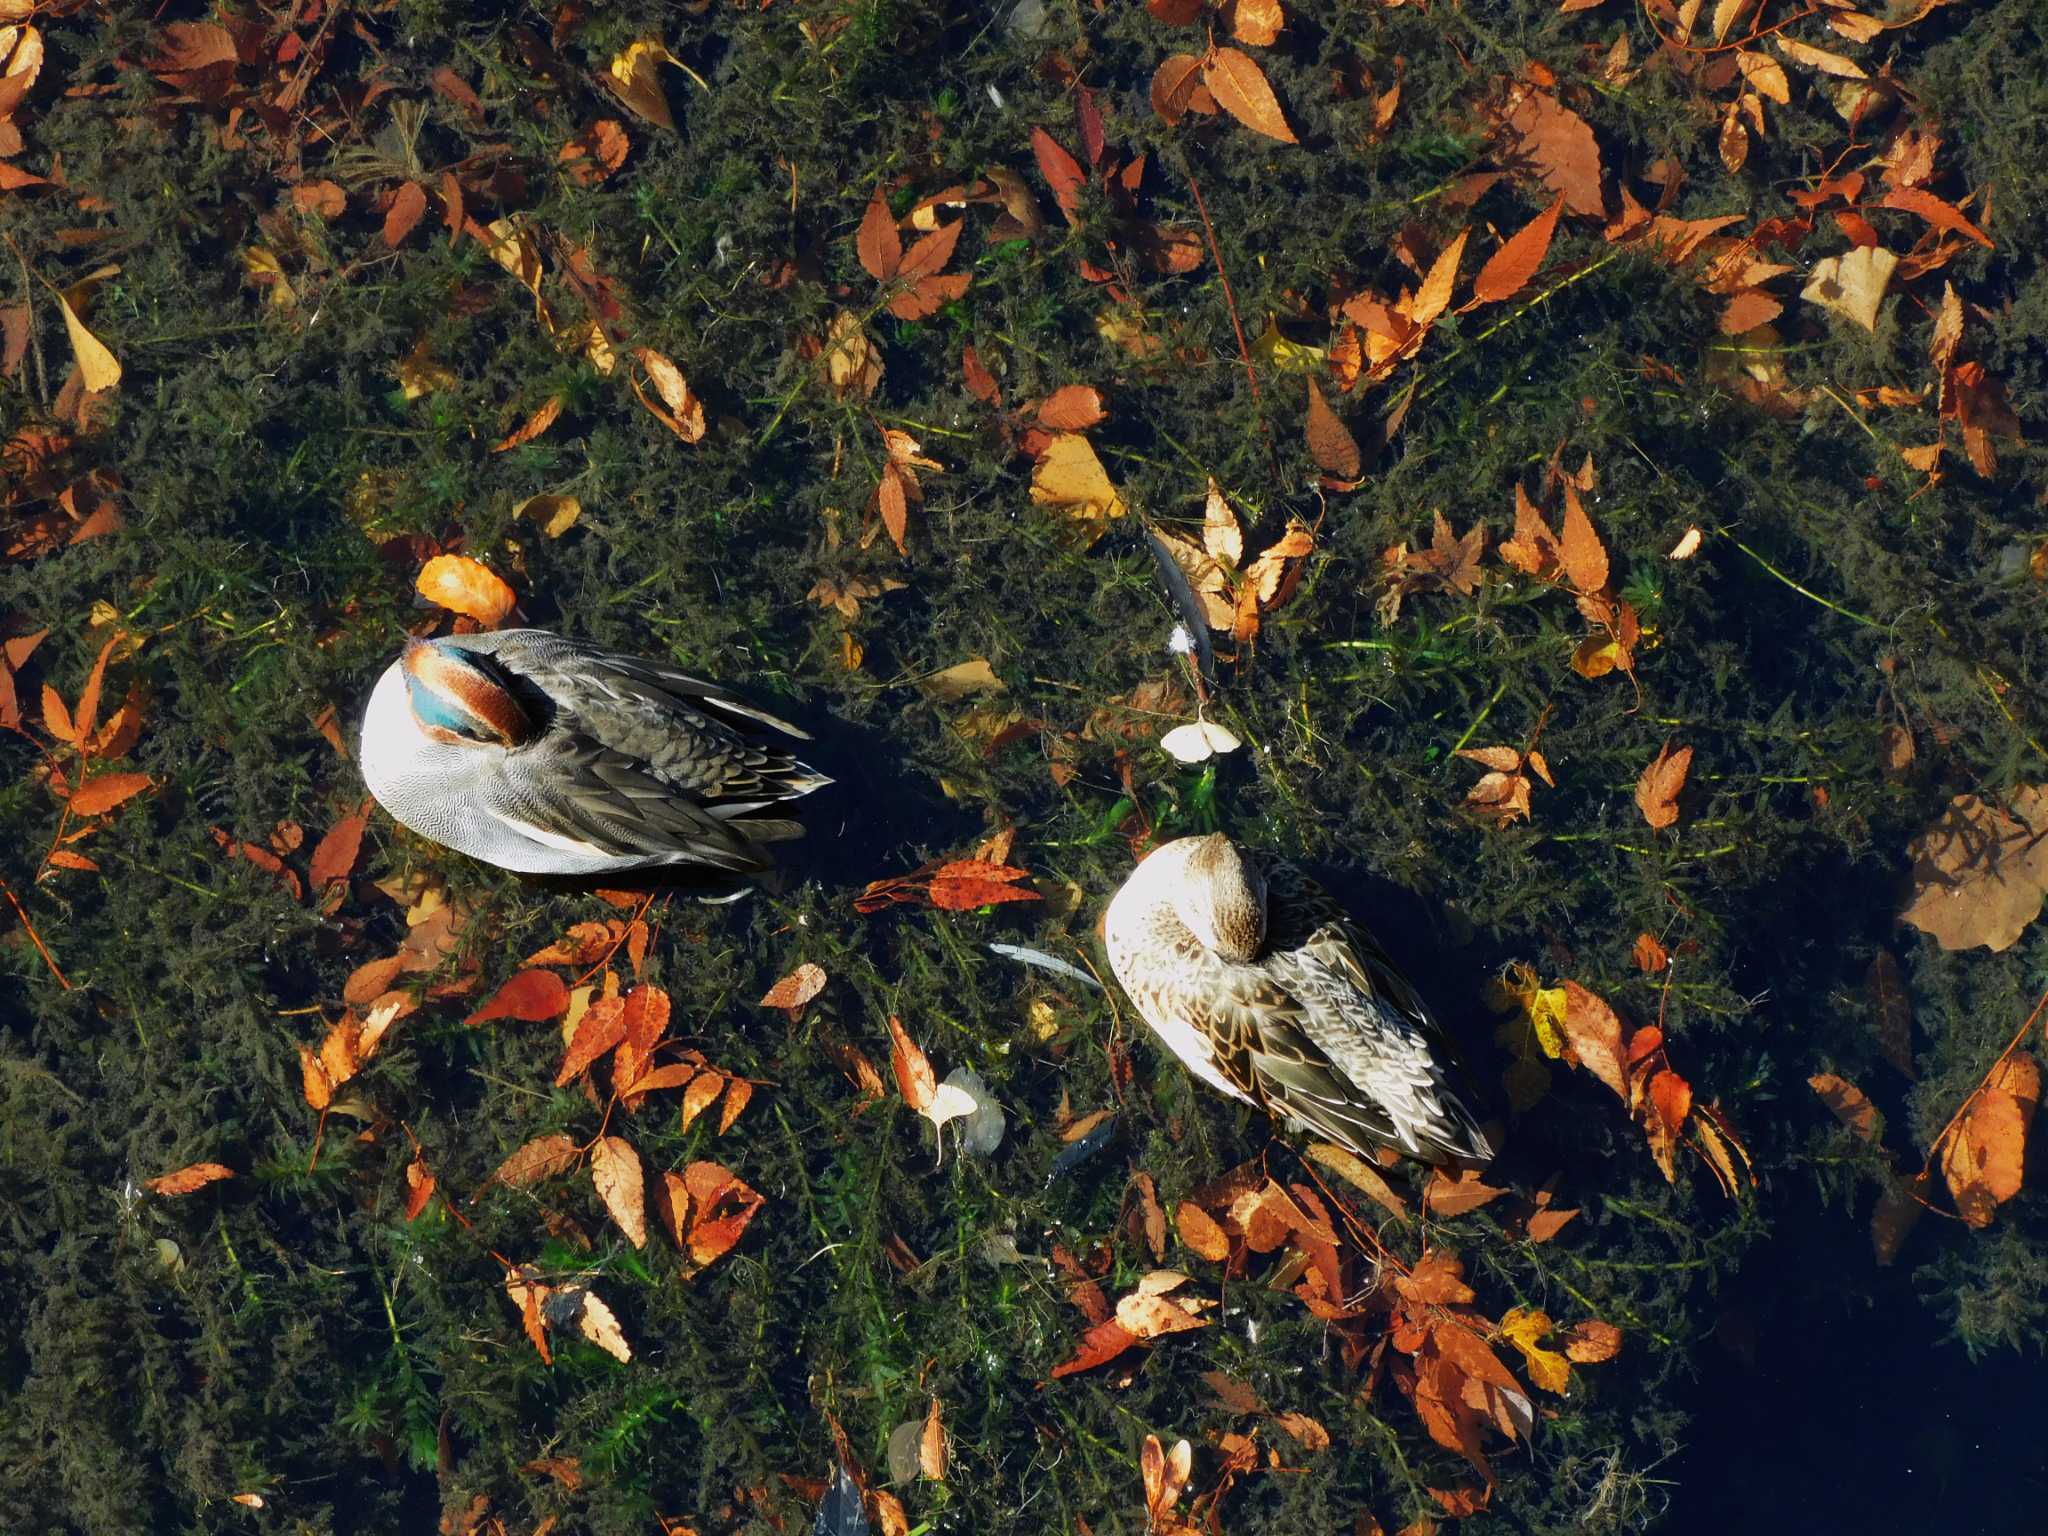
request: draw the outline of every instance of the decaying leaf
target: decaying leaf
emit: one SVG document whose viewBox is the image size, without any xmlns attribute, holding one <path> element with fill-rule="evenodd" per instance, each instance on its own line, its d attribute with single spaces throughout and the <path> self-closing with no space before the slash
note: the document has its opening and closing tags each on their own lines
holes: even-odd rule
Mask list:
<svg viewBox="0 0 2048 1536">
<path fill-rule="evenodd" d="M 821 992 L 827 981 L 826 971 L 814 963 L 805 962 L 779 980 L 760 1000 L 760 1006 L 783 1009 L 794 1020 L 805 1006 Z"/>
<path fill-rule="evenodd" d="M 189 1194 L 211 1183 L 235 1177 L 233 1170 L 214 1162 L 201 1162 L 146 1180 L 146 1187 L 158 1195 L 173 1197 Z"/>
<path fill-rule="evenodd" d="M 621 1137 L 610 1135 L 598 1138 L 591 1148 L 591 1169 L 594 1186 L 612 1218 L 635 1248 L 644 1247 L 646 1240 L 644 1177 L 640 1159 L 634 1148 Z"/>
<path fill-rule="evenodd" d="M 1652 828 L 1661 830 L 1675 824 L 1679 816 L 1677 798 L 1684 787 L 1694 751 L 1690 746 L 1675 749 L 1667 741 L 1641 775 L 1635 789 L 1635 799 L 1645 819 Z"/>
<path fill-rule="evenodd" d="M 1801 298 L 1849 319 L 1867 330 L 1875 330 L 1879 307 L 1900 258 L 1879 246 L 1857 246 L 1845 254 L 1823 258 L 1814 264 L 1808 284 L 1801 292 Z"/>
<path fill-rule="evenodd" d="M 2012 1199 L 2022 1187 L 2028 1134 L 2041 1096 L 2041 1072 L 2033 1056 L 2023 1050 L 2003 1057 L 1985 1085 L 1972 1097 L 1941 1150 L 1941 1168 L 1959 1213 L 1969 1225 L 1981 1228 L 1990 1224 L 1998 1205 Z"/>
<path fill-rule="evenodd" d="M 1982 945 L 1996 952 L 2009 948 L 2039 915 L 2048 889 L 2048 785 L 2016 786 L 2003 809 L 1970 794 L 1956 796 L 1941 817 L 1907 846 L 1912 865 L 1908 882 L 1908 899 L 1899 917 L 1952 951 Z"/>
</svg>

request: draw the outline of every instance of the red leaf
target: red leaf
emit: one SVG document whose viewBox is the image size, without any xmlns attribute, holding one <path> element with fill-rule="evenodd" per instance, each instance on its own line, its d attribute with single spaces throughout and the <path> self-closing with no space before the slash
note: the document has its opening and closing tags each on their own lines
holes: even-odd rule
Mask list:
<svg viewBox="0 0 2048 1536">
<path fill-rule="evenodd" d="M 1007 902 L 1033 901 L 1042 899 L 1038 891 L 1014 883 L 1030 877 L 1026 870 L 968 860 L 945 865 L 933 874 L 929 887 L 930 905 L 945 910 L 969 910 L 985 905 Z"/>
<path fill-rule="evenodd" d="M 366 806 L 337 822 L 322 838 L 312 854 L 308 872 L 309 882 L 315 892 L 322 890 L 333 880 L 346 880 L 353 871 L 367 823 L 368 814 Z"/>
<path fill-rule="evenodd" d="M 1080 164 L 1041 127 L 1034 127 L 1031 140 L 1038 167 L 1070 225 L 1078 222 L 1079 197 L 1087 178 Z"/>
<path fill-rule="evenodd" d="M 1881 206 L 1915 213 L 1936 228 L 1964 235 L 1988 249 L 1994 247 L 1993 242 L 1954 206 L 1919 187 L 1897 187 L 1888 191 Z"/>
<path fill-rule="evenodd" d="M 615 997 L 600 999 L 590 1005 L 566 1051 L 555 1081 L 556 1086 L 563 1086 L 585 1071 L 597 1060 L 626 1038 L 625 1006 L 623 1000 Z"/>
<path fill-rule="evenodd" d="M 1107 413 L 1100 392 L 1093 387 L 1081 385 L 1067 385 L 1056 390 L 1038 405 L 1037 416 L 1039 423 L 1050 430 L 1065 432 L 1085 430 L 1105 420 Z"/>
<path fill-rule="evenodd" d="M 569 990 L 560 977 L 550 970 L 529 969 L 517 973 L 506 981 L 465 1022 L 472 1027 L 494 1019 L 510 1018 L 528 1021 L 548 1020 L 559 1015 L 568 1007 Z"/>
<path fill-rule="evenodd" d="M 1112 1318 L 1092 1327 L 1084 1334 L 1074 1355 L 1051 1370 L 1051 1377 L 1058 1378 L 1094 1368 L 1116 1358 L 1138 1341 L 1124 1326 Z"/>
</svg>

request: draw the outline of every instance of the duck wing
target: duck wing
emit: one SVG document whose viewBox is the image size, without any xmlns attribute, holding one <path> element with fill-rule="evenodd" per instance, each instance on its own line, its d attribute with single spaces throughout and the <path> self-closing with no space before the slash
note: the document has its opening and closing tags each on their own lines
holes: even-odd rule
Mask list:
<svg viewBox="0 0 2048 1536">
<path fill-rule="evenodd" d="M 1233 1083 L 1279 1118 L 1292 1120 L 1364 1157 L 1383 1144 L 1425 1161 L 1489 1161 L 1493 1150 L 1453 1084 L 1454 1062 L 1427 1007 L 1372 937 L 1293 870 L 1269 869 L 1269 942 L 1268 954 L 1252 965 L 1230 967 L 1232 981 L 1214 995 L 1217 1066 Z"/>
<path fill-rule="evenodd" d="M 723 688 L 673 668 L 538 631 L 509 631 L 464 638 L 464 646 L 490 658 L 504 674 L 507 686 L 545 722 L 531 741 L 504 756 L 498 768 L 501 792 L 516 816 L 545 836 L 651 862 L 692 862 L 741 873 L 769 867 L 759 845 L 802 836 L 798 822 L 771 814 L 783 804 L 830 782 L 774 740 L 774 735 L 803 738 L 799 729 L 742 701 Z"/>
</svg>

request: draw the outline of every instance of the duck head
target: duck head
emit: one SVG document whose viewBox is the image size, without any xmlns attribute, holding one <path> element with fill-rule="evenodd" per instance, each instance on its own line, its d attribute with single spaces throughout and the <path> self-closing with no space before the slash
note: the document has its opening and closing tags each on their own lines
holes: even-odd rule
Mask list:
<svg viewBox="0 0 2048 1536">
<path fill-rule="evenodd" d="M 459 746 L 515 748 L 532 737 L 535 722 L 507 689 L 499 672 L 484 658 L 449 639 L 413 640 L 407 643 L 401 662 L 412 714 L 422 733 L 435 742 Z"/>
<path fill-rule="evenodd" d="M 1255 959 L 1266 940 L 1266 887 L 1264 877 L 1227 836 L 1217 833 L 1183 840 L 1160 853 L 1183 850 L 1180 877 L 1172 883 L 1172 903 L 1182 923 L 1211 951 L 1231 963 L 1246 964 Z"/>
</svg>

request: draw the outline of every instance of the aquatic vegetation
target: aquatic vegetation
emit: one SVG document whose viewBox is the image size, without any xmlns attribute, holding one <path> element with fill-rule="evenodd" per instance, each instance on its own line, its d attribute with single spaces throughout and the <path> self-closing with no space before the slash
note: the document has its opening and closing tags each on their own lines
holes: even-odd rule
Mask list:
<svg viewBox="0 0 2048 1536">
<path fill-rule="evenodd" d="M 0 1283 L 0 1490 L 27 1529 L 243 1529 L 253 1516 L 329 1531 L 803 1530 L 845 1467 L 877 1528 L 1257 1531 L 1630 1529 L 1727 1510 L 1816 1432 L 1869 1461 L 1866 1418 L 1958 1365 L 1995 1374 L 2048 1340 L 2041 1193 L 2022 1179 L 2048 929 L 2031 913 L 1955 950 L 1896 921 L 1914 861 L 1970 882 L 1972 827 L 2031 868 L 2026 822 L 2048 772 L 2040 473 L 2048 213 L 2039 7 L 1557 7 L 880 1 L 485 14 L 426 0 L 375 8 L 83 8 L 58 0 L 0 40 L 0 182 L 12 274 L 0 299 L 0 994 Z M 813 734 L 824 790 L 785 881 L 731 905 L 528 881 L 448 853 L 370 810 L 349 753 L 365 694 L 405 635 L 536 625 L 719 678 Z M 1481 1181 L 1327 1161 L 1190 1083 L 1107 989 L 1095 922 L 1143 846 L 1210 829 L 1306 866 L 1389 941 L 1473 1065 L 1503 1152 Z M 1829 1511 L 1938 1525 L 1948 1493 L 1868 1478 Z M 1190 763 L 1159 742 L 1203 722 L 1242 745 Z M 1055 1377 L 1105 1322 L 1130 1346 Z"/>
</svg>

